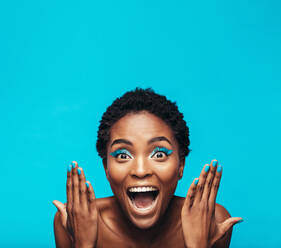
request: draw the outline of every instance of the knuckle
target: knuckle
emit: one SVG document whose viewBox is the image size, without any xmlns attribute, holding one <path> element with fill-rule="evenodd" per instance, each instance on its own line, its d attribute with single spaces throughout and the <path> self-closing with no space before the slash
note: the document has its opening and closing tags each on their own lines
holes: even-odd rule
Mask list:
<svg viewBox="0 0 281 248">
<path fill-rule="evenodd" d="M 96 212 L 95 214 L 91 214 L 89 217 L 90 220 L 96 222 L 98 217 L 97 216 Z"/>
<path fill-rule="evenodd" d="M 68 215 L 70 215 L 70 214 L 72 211 L 72 206 L 70 205 L 68 206 L 67 206 L 66 210 Z"/>
<path fill-rule="evenodd" d="M 216 174 L 215 178 L 217 179 L 215 180 L 220 180 L 221 175 L 220 174 Z"/>
<path fill-rule="evenodd" d="M 206 178 L 208 175 L 208 173 L 204 172 L 203 174 L 203 178 Z"/>
<path fill-rule="evenodd" d="M 202 184 L 198 185 L 198 191 L 201 192 L 203 191 L 204 187 L 204 186 L 205 185 Z"/>
<path fill-rule="evenodd" d="M 90 195 L 89 199 L 90 203 L 94 203 L 95 201 L 95 199 Z"/>
<path fill-rule="evenodd" d="M 208 204 L 208 208 L 210 211 L 211 213 L 214 208 L 214 203 L 213 202 L 209 202 Z"/>
<path fill-rule="evenodd" d="M 209 178 L 206 182 L 206 183 L 208 187 L 209 189 L 212 184 L 212 180 L 210 179 Z"/>
<path fill-rule="evenodd" d="M 71 189 L 72 185 L 72 183 L 71 182 L 67 182 L 67 189 Z"/>
<path fill-rule="evenodd" d="M 207 210 L 207 206 L 205 201 L 201 201 L 199 205 L 199 209 L 202 211 L 206 211 Z"/>
<path fill-rule="evenodd" d="M 78 215 L 79 213 L 80 212 L 78 207 L 73 207 L 72 212 L 74 215 Z"/>
<path fill-rule="evenodd" d="M 86 189 L 85 188 L 81 188 L 80 186 L 79 193 L 82 194 L 86 193 Z"/>
<path fill-rule="evenodd" d="M 217 182 L 213 184 L 214 189 L 218 189 L 219 187 L 219 183 Z"/>
<path fill-rule="evenodd" d="M 74 182 L 73 183 L 73 187 L 78 187 L 79 185 L 80 184 L 76 181 Z"/>
</svg>

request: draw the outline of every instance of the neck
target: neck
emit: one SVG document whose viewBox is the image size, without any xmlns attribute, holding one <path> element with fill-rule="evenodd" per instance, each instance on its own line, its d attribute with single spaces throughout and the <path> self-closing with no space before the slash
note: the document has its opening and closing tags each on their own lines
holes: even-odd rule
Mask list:
<svg viewBox="0 0 281 248">
<path fill-rule="evenodd" d="M 120 222 L 121 228 L 126 234 L 126 236 L 131 237 L 133 240 L 138 241 L 141 243 L 143 242 L 147 242 L 151 243 L 159 237 L 168 232 L 170 228 L 175 228 L 178 223 L 179 223 L 180 219 L 180 211 L 178 211 L 177 204 L 175 204 L 176 198 L 177 197 L 173 196 L 169 203 L 167 208 L 162 216 L 160 216 L 159 220 L 151 227 L 147 229 L 141 229 L 134 225 L 128 218 L 124 213 L 119 204 L 117 203 L 118 207 L 118 211 L 120 215 L 120 216 L 119 220 L 124 220 Z"/>
</svg>

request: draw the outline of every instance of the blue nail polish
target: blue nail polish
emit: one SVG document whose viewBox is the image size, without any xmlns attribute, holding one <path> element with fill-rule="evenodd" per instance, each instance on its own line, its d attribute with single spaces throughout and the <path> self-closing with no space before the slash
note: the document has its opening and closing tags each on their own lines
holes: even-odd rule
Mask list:
<svg viewBox="0 0 281 248">
<path fill-rule="evenodd" d="M 220 164 L 217 168 L 217 172 L 221 173 L 220 172 L 222 171 L 222 166 Z"/>
<path fill-rule="evenodd" d="M 214 160 L 213 160 L 212 164 L 214 168 L 215 166 L 216 168 L 218 161 Z"/>
<path fill-rule="evenodd" d="M 72 162 L 72 168 L 75 168 L 76 164 L 75 162 Z"/>
<path fill-rule="evenodd" d="M 240 223 L 244 221 L 243 219 L 242 219 L 237 222 L 238 223 Z"/>
<path fill-rule="evenodd" d="M 197 178 L 194 182 L 195 185 L 197 185 L 199 180 Z"/>
<path fill-rule="evenodd" d="M 67 171 L 70 172 L 71 172 L 72 166 L 73 165 L 68 165 L 67 167 Z"/>
<path fill-rule="evenodd" d="M 205 167 L 205 172 L 208 172 L 210 168 L 210 166 L 208 165 L 206 166 Z"/>
<path fill-rule="evenodd" d="M 81 173 L 81 169 L 78 168 L 77 171 L 79 176 Z"/>
<path fill-rule="evenodd" d="M 89 188 L 89 185 L 87 181 L 86 184 L 87 188 Z"/>
</svg>

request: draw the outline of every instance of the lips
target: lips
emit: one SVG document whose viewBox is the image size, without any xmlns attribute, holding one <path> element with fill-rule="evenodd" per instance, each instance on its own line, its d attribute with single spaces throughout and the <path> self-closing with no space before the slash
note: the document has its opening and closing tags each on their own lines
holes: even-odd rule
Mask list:
<svg viewBox="0 0 281 248">
<path fill-rule="evenodd" d="M 135 187 L 129 187 L 127 191 L 127 193 L 129 200 L 131 204 L 137 212 L 150 212 L 156 204 L 158 198 L 159 192 L 158 188 L 157 188 L 153 186 L 144 186 L 140 187 L 139 186 Z"/>
</svg>

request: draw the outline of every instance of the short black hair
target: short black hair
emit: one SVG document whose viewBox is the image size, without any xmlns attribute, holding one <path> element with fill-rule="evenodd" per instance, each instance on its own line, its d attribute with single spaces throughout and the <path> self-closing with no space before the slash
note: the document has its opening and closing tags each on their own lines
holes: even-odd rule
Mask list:
<svg viewBox="0 0 281 248">
<path fill-rule="evenodd" d="M 179 147 L 179 155 L 181 160 L 185 158 L 190 152 L 189 145 L 190 145 L 189 134 L 189 129 L 183 117 L 183 115 L 178 109 L 176 102 L 172 102 L 162 95 L 155 93 L 151 88 L 143 89 L 137 87 L 135 90 L 129 91 L 115 100 L 113 102 L 106 110 L 101 119 L 98 131 L 98 137 L 96 147 L 99 155 L 102 159 L 106 159 L 107 151 L 106 151 L 110 136 L 110 132 L 111 128 L 116 122 L 127 114 L 140 112 L 142 111 L 146 111 L 160 118 L 172 129 L 174 136 L 178 143 Z"/>
</svg>

